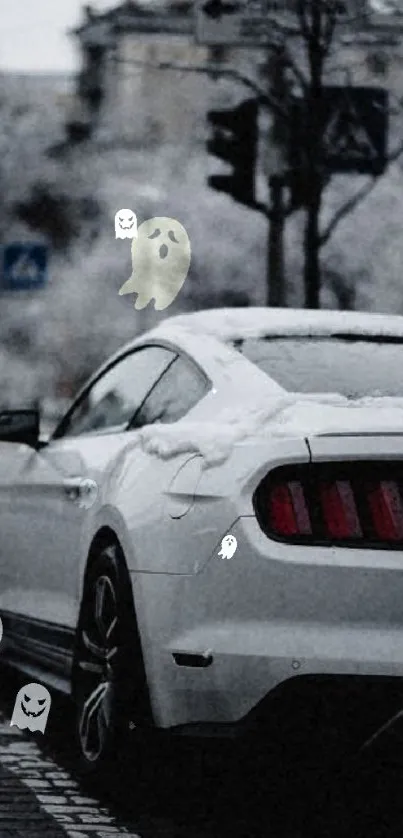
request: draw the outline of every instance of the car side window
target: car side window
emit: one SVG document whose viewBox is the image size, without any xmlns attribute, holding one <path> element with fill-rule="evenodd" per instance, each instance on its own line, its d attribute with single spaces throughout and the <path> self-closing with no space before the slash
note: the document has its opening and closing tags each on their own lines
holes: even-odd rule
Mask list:
<svg viewBox="0 0 403 838">
<path fill-rule="evenodd" d="M 160 422 L 165 423 L 173 423 L 184 417 L 187 413 L 203 396 L 209 388 L 209 383 L 199 370 L 190 361 L 178 355 L 176 360 L 171 364 L 149 394 L 131 424 L 133 428 Z"/>
<path fill-rule="evenodd" d="M 107 432 L 111 430 L 124 430 L 142 404 L 149 391 L 177 356 L 174 352 L 163 347 L 150 346 L 133 351 L 120 359 L 99 378 L 94 383 L 81 397 L 60 427 L 60 432 L 56 431 L 56 437 L 78 436 L 83 434 Z"/>
</svg>

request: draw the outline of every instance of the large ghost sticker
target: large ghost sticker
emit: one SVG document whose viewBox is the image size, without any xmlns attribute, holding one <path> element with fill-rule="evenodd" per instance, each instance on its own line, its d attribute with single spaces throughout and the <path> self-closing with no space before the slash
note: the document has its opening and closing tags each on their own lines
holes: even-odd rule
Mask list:
<svg viewBox="0 0 403 838">
<path fill-rule="evenodd" d="M 191 248 L 189 238 L 185 229 L 176 219 L 165 217 L 155 217 L 145 221 L 139 226 L 137 239 L 133 239 L 131 247 L 132 261 L 132 275 L 119 290 L 119 294 L 137 293 L 135 304 L 137 310 L 143 309 L 154 298 L 156 311 L 164 310 L 173 302 L 183 285 L 187 276 L 191 260 Z"/>
<path fill-rule="evenodd" d="M 10 726 L 16 725 L 19 729 L 28 729 L 32 732 L 37 731 L 44 733 L 51 704 L 51 697 L 49 691 L 40 684 L 32 682 L 26 685 L 19 690 L 16 699 Z"/>
</svg>

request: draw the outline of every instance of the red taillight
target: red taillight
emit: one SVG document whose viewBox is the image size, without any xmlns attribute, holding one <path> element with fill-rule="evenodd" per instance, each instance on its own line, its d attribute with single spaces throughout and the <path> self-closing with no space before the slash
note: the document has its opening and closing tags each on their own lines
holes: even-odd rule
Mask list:
<svg viewBox="0 0 403 838">
<path fill-rule="evenodd" d="M 343 480 L 330 483 L 326 482 L 319 483 L 319 488 L 325 531 L 328 536 L 340 539 L 356 538 L 362 535 L 361 529 L 357 513 L 354 496 L 351 485 L 348 481 Z"/>
<path fill-rule="evenodd" d="M 298 528 L 291 495 L 287 484 L 280 484 L 274 488 L 269 497 L 269 518 L 274 531 L 280 535 L 293 535 L 298 534 Z"/>
<path fill-rule="evenodd" d="M 299 481 L 290 481 L 288 485 L 291 493 L 299 533 L 308 535 L 312 533 L 311 521 L 304 493 L 304 489 L 302 485 Z"/>
<path fill-rule="evenodd" d="M 275 486 L 268 496 L 268 504 L 269 518 L 274 532 L 281 536 L 304 534 L 311 534 L 311 524 L 309 514 L 306 503 L 302 484 L 298 481 L 289 481 L 289 482 Z"/>
<path fill-rule="evenodd" d="M 367 499 L 371 514 L 372 522 L 375 533 L 379 539 L 387 541 L 400 541 L 403 537 L 403 518 L 402 503 L 399 491 L 397 485 L 392 481 L 381 481 L 380 483 L 367 486 Z"/>
<path fill-rule="evenodd" d="M 403 464 L 367 463 L 323 464 L 278 468 L 262 481 L 254 495 L 254 506 L 260 526 L 268 536 L 302 544 L 336 544 L 353 547 L 393 547 L 403 549 Z"/>
</svg>

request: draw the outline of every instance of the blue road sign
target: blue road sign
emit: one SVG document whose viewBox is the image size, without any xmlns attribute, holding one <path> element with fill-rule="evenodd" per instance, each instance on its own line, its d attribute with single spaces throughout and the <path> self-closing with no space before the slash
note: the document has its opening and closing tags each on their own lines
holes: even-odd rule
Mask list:
<svg viewBox="0 0 403 838">
<path fill-rule="evenodd" d="M 47 276 L 48 250 L 47 245 L 31 243 L 12 243 L 4 246 L 3 251 L 3 261 L 1 283 L 1 288 L 5 290 L 23 290 L 41 288 L 47 283 Z"/>
</svg>

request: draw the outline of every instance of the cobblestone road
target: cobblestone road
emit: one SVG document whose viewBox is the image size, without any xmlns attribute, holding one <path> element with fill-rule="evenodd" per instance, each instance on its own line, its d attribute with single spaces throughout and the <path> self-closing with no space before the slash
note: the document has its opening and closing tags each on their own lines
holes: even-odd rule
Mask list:
<svg viewBox="0 0 403 838">
<path fill-rule="evenodd" d="M 207 777 L 199 791 L 199 774 L 188 771 L 188 765 L 175 758 L 171 761 L 171 750 L 165 751 L 160 761 L 146 758 L 140 775 L 134 770 L 132 757 L 122 761 L 119 776 L 110 777 L 105 786 L 78 778 L 72 743 L 71 731 L 72 709 L 69 703 L 53 694 L 51 712 L 45 734 L 21 731 L 10 723 L 15 696 L 21 684 L 18 676 L 2 666 L 0 670 L 0 838 L 112 838 L 117 835 L 135 838 L 224 838 L 229 834 L 234 838 L 245 835 L 245 825 L 237 816 L 235 825 L 232 810 L 234 792 L 230 791 L 230 801 L 221 796 L 220 779 L 216 784 L 213 776 Z M 262 834 L 248 829 L 247 836 Z"/>
<path fill-rule="evenodd" d="M 12 703 L 19 685 L 15 684 L 11 689 L 8 673 L 0 691 L 0 838 L 112 838 L 116 835 L 134 838 L 247 838 L 260 838 L 267 835 L 267 820 L 254 824 L 252 814 L 253 804 L 249 805 L 245 789 L 236 788 L 221 775 L 222 765 L 200 762 L 192 763 L 186 746 L 184 759 L 162 749 L 162 759 L 158 762 L 151 757 L 139 788 L 135 783 L 130 760 L 123 762 L 122 774 L 106 787 L 80 780 L 76 772 L 69 731 L 60 730 L 59 721 L 55 730 L 48 726 L 44 736 L 23 731 L 10 726 Z M 68 719 L 68 707 L 58 708 L 53 700 L 51 713 L 60 720 Z M 271 838 L 276 838 L 279 834 L 272 824 Z M 287 838 L 292 838 L 292 833 L 287 832 Z"/>
<path fill-rule="evenodd" d="M 401 794 L 402 768 L 403 718 L 382 741 L 382 747 L 372 749 L 369 759 L 365 758 L 353 775 L 347 772 L 342 782 L 326 784 L 323 775 L 299 778 L 296 787 L 291 776 L 278 777 L 276 771 L 267 773 L 267 765 L 255 758 L 243 773 L 249 780 L 247 787 L 232 780 L 231 768 L 223 775 L 223 764 L 196 762 L 197 770 L 189 771 L 188 753 L 184 762 L 151 759 L 143 778 L 143 786 L 137 784 L 131 762 L 123 763 L 122 773 L 105 787 L 78 779 L 68 726 L 69 710 L 67 704 L 59 708 L 55 699 L 51 711 L 58 722 L 54 730 L 50 724 L 44 735 L 27 733 L 9 725 L 17 684 L 8 675 L 2 682 L 0 692 L 0 838 L 112 838 L 117 835 L 129 838 L 326 838 L 401 838 L 403 831 L 403 798 Z"/>
<path fill-rule="evenodd" d="M 100 801 L 82 794 L 78 783 L 69 772 L 62 769 L 50 757 L 44 757 L 37 743 L 14 727 L 10 727 L 8 719 L 3 717 L 0 722 L 0 838 L 67 838 L 111 838 L 116 835 L 138 838 L 138 833 L 129 825 L 120 823 Z"/>
</svg>

